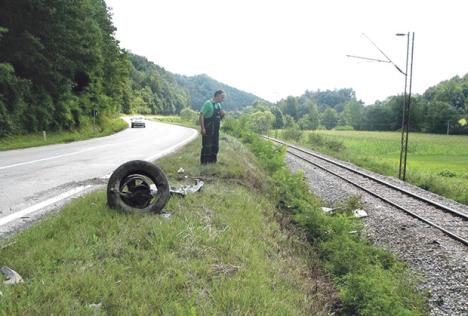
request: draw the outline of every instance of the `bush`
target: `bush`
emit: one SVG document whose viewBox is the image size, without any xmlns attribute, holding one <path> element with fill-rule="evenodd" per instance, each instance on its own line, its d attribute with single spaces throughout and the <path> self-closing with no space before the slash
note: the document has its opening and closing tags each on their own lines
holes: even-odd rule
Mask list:
<svg viewBox="0 0 468 316">
<path fill-rule="evenodd" d="M 287 129 L 283 131 L 282 135 L 285 139 L 294 141 L 299 142 L 302 137 L 303 132 L 297 129 Z"/>
<path fill-rule="evenodd" d="M 324 145 L 325 141 L 324 137 L 322 135 L 315 133 L 310 133 L 307 140 L 309 144 L 319 146 L 319 147 Z"/>
<path fill-rule="evenodd" d="M 240 121 L 236 119 L 229 118 L 223 120 L 223 125 L 222 123 L 221 130 L 223 130 L 225 132 L 235 136 L 236 137 L 240 137 L 241 135 L 241 123 Z"/>
<path fill-rule="evenodd" d="M 275 117 L 271 112 L 267 111 L 263 112 L 256 112 L 249 115 L 247 120 L 248 124 L 247 125 L 250 130 L 260 134 L 264 134 L 267 133 L 269 129 L 271 129 L 273 123 L 275 119 Z"/>
<path fill-rule="evenodd" d="M 198 118 L 198 113 L 193 110 L 189 108 L 185 108 L 180 111 L 180 118 L 185 121 L 192 123 L 192 122 L 196 122 Z"/>
<path fill-rule="evenodd" d="M 310 145 L 320 147 L 324 147 L 332 151 L 338 152 L 344 150 L 345 146 L 343 142 L 331 139 L 327 139 L 327 138 L 319 134 L 315 133 L 310 133 L 308 136 L 307 141 Z"/>
<path fill-rule="evenodd" d="M 457 174 L 449 170 L 444 170 L 438 173 L 438 175 L 445 177 L 455 177 L 456 175 Z"/>
<path fill-rule="evenodd" d="M 326 143 L 326 147 L 333 151 L 337 152 L 342 151 L 345 147 L 344 143 L 340 141 L 332 140 L 328 140 Z"/>
<path fill-rule="evenodd" d="M 334 128 L 334 130 L 339 131 L 352 131 L 355 129 L 352 126 L 348 125 L 339 125 Z"/>
</svg>

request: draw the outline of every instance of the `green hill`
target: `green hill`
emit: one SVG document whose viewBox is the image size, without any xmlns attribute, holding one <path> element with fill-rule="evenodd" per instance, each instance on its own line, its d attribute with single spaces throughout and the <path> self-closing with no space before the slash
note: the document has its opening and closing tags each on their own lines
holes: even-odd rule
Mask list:
<svg viewBox="0 0 468 316">
<path fill-rule="evenodd" d="M 131 64 L 131 83 L 134 99 L 133 97 L 132 108 L 123 112 L 134 112 L 150 114 L 171 114 L 178 113 L 184 108 L 190 106 L 190 96 L 188 90 L 177 83 L 173 74 L 167 71 L 163 68 L 144 57 L 130 53 L 128 54 Z"/>
<path fill-rule="evenodd" d="M 169 72 L 162 67 L 150 61 L 144 57 L 129 53 L 129 59 L 131 62 L 131 69 L 132 89 L 136 98 L 134 100 L 132 110 L 141 113 L 166 114 L 179 113 L 182 108 L 191 106 L 194 110 L 199 110 L 204 102 L 212 97 L 215 91 L 221 89 L 225 91 L 228 96 L 224 102 L 224 108 L 229 111 L 238 110 L 250 105 L 260 98 L 252 94 L 240 90 L 220 82 L 204 74 L 193 76 L 186 76 Z"/>
<path fill-rule="evenodd" d="M 192 76 L 175 75 L 176 81 L 187 89 L 190 93 L 192 104 L 192 108 L 196 110 L 200 109 L 203 103 L 208 99 L 212 97 L 215 91 L 221 89 L 225 91 L 228 96 L 224 102 L 224 108 L 229 111 L 238 110 L 251 104 L 260 98 L 250 93 L 248 93 L 219 82 L 205 74 Z"/>
</svg>

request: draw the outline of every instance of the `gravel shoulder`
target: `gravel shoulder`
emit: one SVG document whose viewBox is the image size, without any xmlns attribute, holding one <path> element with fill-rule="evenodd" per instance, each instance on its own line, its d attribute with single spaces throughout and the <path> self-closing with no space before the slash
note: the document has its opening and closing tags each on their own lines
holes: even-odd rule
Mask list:
<svg viewBox="0 0 468 316">
<path fill-rule="evenodd" d="M 453 240 L 434 228 L 408 215 L 359 189 L 316 167 L 309 165 L 295 157 L 287 154 L 286 161 L 292 171 L 303 170 L 311 190 L 321 199 L 324 206 L 332 206 L 340 203 L 351 197 L 359 195 L 369 216 L 364 221 L 367 236 L 374 243 L 387 249 L 409 264 L 414 272 L 422 275 L 421 288 L 429 293 L 429 302 L 431 310 L 431 315 L 468 315 L 468 250 L 466 246 Z M 419 193 L 423 192 L 428 198 L 463 209 L 468 213 L 468 208 L 457 203 L 405 183 L 405 189 Z M 402 183 L 398 180 L 374 174 L 373 175 L 395 183 Z"/>
</svg>

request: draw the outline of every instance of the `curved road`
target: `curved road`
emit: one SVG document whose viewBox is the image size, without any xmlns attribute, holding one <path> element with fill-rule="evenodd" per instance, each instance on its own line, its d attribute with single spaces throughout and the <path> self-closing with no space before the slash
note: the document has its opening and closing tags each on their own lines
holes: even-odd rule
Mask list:
<svg viewBox="0 0 468 316">
<path fill-rule="evenodd" d="M 146 128 L 129 128 L 114 135 L 66 144 L 59 144 L 25 149 L 0 152 L 0 235 L 7 230 L 7 226 L 14 224 L 23 218 L 28 218 L 43 209 L 88 189 L 97 184 L 105 184 L 105 177 L 110 175 L 118 166 L 127 161 L 137 159 L 152 161 L 173 151 L 194 139 L 198 135 L 196 130 L 168 124 L 146 121 Z"/>
</svg>

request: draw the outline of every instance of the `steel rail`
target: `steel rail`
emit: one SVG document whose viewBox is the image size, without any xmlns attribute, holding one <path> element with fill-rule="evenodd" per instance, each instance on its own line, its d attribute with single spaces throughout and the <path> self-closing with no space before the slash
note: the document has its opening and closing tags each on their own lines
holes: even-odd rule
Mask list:
<svg viewBox="0 0 468 316">
<path fill-rule="evenodd" d="M 379 183 L 392 188 L 408 195 L 432 205 L 445 211 L 453 214 L 465 220 L 468 220 L 468 214 L 463 213 L 441 204 L 437 202 L 433 201 L 404 189 L 365 173 L 345 165 L 322 156 L 308 151 L 298 147 L 274 138 L 266 137 L 268 139 L 282 144 L 297 150 L 315 157 L 326 161 L 332 164 L 336 165 L 360 175 L 375 181 Z"/>
<path fill-rule="evenodd" d="M 379 195 L 352 181 L 309 160 L 288 150 L 288 153 L 333 175 L 347 182 L 372 195 L 401 210 L 413 217 L 418 219 L 438 229 L 447 235 L 468 247 L 468 240 L 465 239 L 449 231 L 435 223 L 425 218 L 420 216 L 409 210 Z M 299 148 L 298 147 L 270 137 L 266 137 L 266 138 L 278 143 L 285 145 L 299 151 L 310 155 L 341 167 L 345 169 L 356 173 L 370 179 L 377 181 L 377 182 L 407 194 L 417 199 L 419 199 L 425 202 L 427 201 L 434 206 L 445 209 L 445 207 L 435 202 L 431 201 L 381 180 L 344 165 L 340 163 L 332 161 L 329 159 Z M 458 212 L 454 215 L 460 216 L 465 219 L 468 217 L 464 214 Z"/>
</svg>

